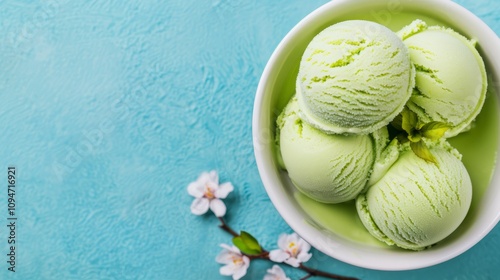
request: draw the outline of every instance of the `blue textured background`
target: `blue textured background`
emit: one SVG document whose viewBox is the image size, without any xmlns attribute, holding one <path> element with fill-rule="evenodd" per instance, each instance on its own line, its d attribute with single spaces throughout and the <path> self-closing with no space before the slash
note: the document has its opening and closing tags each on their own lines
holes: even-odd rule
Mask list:
<svg viewBox="0 0 500 280">
<path fill-rule="evenodd" d="M 220 0 L 136 1 L 8 0 L 0 3 L 0 173 L 12 164 L 18 167 L 18 186 L 17 273 L 7 272 L 6 181 L 0 182 L 0 279 L 229 279 L 219 275 L 219 265 L 215 261 L 221 243 L 230 243 L 230 237 L 217 228 L 218 221 L 211 215 L 199 217 L 190 214 L 189 207 L 192 200 L 185 187 L 203 171 L 214 169 L 219 171 L 222 182 L 231 181 L 236 189 L 226 200 L 229 210 L 226 218 L 234 228 L 247 230 L 256 236 L 266 248 L 274 248 L 279 234 L 290 230 L 271 204 L 260 181 L 253 154 L 251 131 L 251 118 L 254 96 L 258 81 L 266 62 L 281 39 L 304 16 L 327 1 L 323 0 L 279 0 L 267 1 Z M 356 267 L 331 259 L 315 250 L 309 265 L 333 272 L 368 279 L 493 279 L 500 271 L 500 225 L 483 240 L 464 254 L 450 261 L 430 268 L 404 272 L 379 272 Z M 459 0 L 461 4 L 483 19 L 496 33 L 500 34 L 500 3 L 496 0 Z M 245 279 L 261 279 L 270 263 L 254 261 Z M 286 268 L 287 274 L 295 280 L 305 275 L 302 271 Z"/>
</svg>

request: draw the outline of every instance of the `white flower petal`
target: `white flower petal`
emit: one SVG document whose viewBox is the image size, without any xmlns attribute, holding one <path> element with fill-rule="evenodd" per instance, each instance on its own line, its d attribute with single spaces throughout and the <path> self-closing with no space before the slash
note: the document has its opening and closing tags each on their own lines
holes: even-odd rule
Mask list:
<svg viewBox="0 0 500 280">
<path fill-rule="evenodd" d="M 234 280 L 237 280 L 241 278 L 246 275 L 247 271 L 247 267 L 242 266 L 240 267 L 234 272 L 233 277 Z"/>
<path fill-rule="evenodd" d="M 288 235 L 285 233 L 281 233 L 278 240 L 278 247 L 281 249 L 286 250 L 288 245 Z"/>
<path fill-rule="evenodd" d="M 221 245 L 220 243 L 220 248 L 221 246 L 224 250 L 225 249 L 229 251 L 232 251 L 232 247 L 236 247 L 234 246 L 233 246 L 226 244 L 222 243 Z"/>
<path fill-rule="evenodd" d="M 214 170 L 213 170 L 208 174 L 209 176 L 209 178 L 210 182 L 215 183 L 213 184 L 217 185 L 219 184 L 219 180 L 218 173 Z"/>
<path fill-rule="evenodd" d="M 269 270 L 267 271 L 274 274 L 278 276 L 285 276 L 285 274 L 283 270 L 280 266 L 276 265 L 272 265 L 274 266 Z"/>
<path fill-rule="evenodd" d="M 223 252 L 216 256 L 216 262 L 220 264 L 229 264 L 227 263 L 231 262 L 231 256 L 230 254 L 226 252 Z"/>
<path fill-rule="evenodd" d="M 212 182 L 208 182 L 207 181 L 206 186 L 215 197 L 215 192 L 218 188 L 218 185 Z"/>
<path fill-rule="evenodd" d="M 295 258 L 291 257 L 293 258 L 289 258 L 286 260 L 284 262 L 294 267 L 299 267 L 300 261 Z"/>
<path fill-rule="evenodd" d="M 250 262 L 249 258 L 245 256 L 242 257 L 243 263 L 236 270 L 233 275 L 233 279 L 236 280 L 240 279 L 241 278 L 245 275 L 246 275 Z"/>
<path fill-rule="evenodd" d="M 247 256 L 243 256 L 244 267 L 245 266 L 248 268 L 250 264 L 250 260 Z"/>
<path fill-rule="evenodd" d="M 225 215 L 226 211 L 226 207 L 222 200 L 218 199 L 214 199 L 210 201 L 210 208 L 217 218 L 218 217 L 222 217 Z"/>
<path fill-rule="evenodd" d="M 288 241 L 289 243 L 292 242 L 296 244 L 299 244 L 300 240 L 300 238 L 295 232 L 291 234 L 288 237 Z"/>
<path fill-rule="evenodd" d="M 286 275 L 285 275 L 283 270 L 277 265 L 273 265 L 273 267 L 272 268 L 267 270 L 267 274 L 264 276 L 263 280 L 285 280 Z M 281 274 L 282 272 L 282 276 Z"/>
<path fill-rule="evenodd" d="M 232 255 L 228 263 L 224 266 L 219 269 L 220 274 L 223 275 L 228 276 L 232 275 L 234 280 L 235 279 L 239 279 L 245 275 L 249 266 L 250 262 L 249 258 L 246 256 L 239 255 L 232 253 L 229 254 L 233 254 Z M 235 259 L 237 260 L 235 263 Z"/>
<path fill-rule="evenodd" d="M 189 184 L 187 188 L 188 194 L 189 194 L 194 197 L 199 198 L 203 197 L 204 193 L 204 186 L 200 184 L 197 182 L 193 182 Z"/>
<path fill-rule="evenodd" d="M 224 266 L 220 267 L 219 271 L 221 275 L 228 276 L 233 275 L 235 271 L 235 267 L 232 262 L 231 263 Z"/>
<path fill-rule="evenodd" d="M 235 246 L 234 245 L 230 247 L 230 250 L 237 255 L 242 255 L 241 251 Z"/>
<path fill-rule="evenodd" d="M 269 256 L 270 260 L 275 262 L 280 263 L 284 261 L 290 257 L 290 255 L 284 251 L 279 249 L 274 250 L 270 251 Z"/>
<path fill-rule="evenodd" d="M 236 246 L 232 246 L 225 244 L 220 244 L 220 245 L 223 249 L 216 258 L 216 262 L 223 264 L 225 264 L 232 263 L 234 258 L 238 256 L 238 258 L 243 256 L 239 250 Z"/>
<path fill-rule="evenodd" d="M 273 265 L 273 267 L 272 268 L 267 270 L 267 273 L 269 274 L 266 274 L 263 280 L 290 280 L 286 275 L 282 268 L 281 267 L 277 265 Z"/>
<path fill-rule="evenodd" d="M 221 247 L 228 250 L 229 251 L 237 255 L 242 255 L 239 249 L 235 246 L 234 245 L 220 244 Z"/>
<path fill-rule="evenodd" d="M 266 274 L 263 279 L 264 280 L 277 280 L 277 277 L 275 275 L 271 274 Z"/>
<path fill-rule="evenodd" d="M 297 259 L 301 262 L 307 262 L 312 256 L 312 254 L 305 251 L 301 251 L 297 256 Z"/>
<path fill-rule="evenodd" d="M 221 264 L 227 264 L 230 262 L 232 262 L 232 259 L 233 253 L 227 250 L 224 250 L 216 256 L 216 262 L 220 263 Z"/>
<path fill-rule="evenodd" d="M 298 245 L 300 249 L 301 252 L 307 252 L 309 251 L 311 247 L 309 243 L 307 243 L 304 239 L 300 238 L 298 244 L 300 245 Z"/>
<path fill-rule="evenodd" d="M 231 183 L 227 182 L 228 183 L 224 183 L 218 186 L 218 188 L 215 192 L 215 197 L 222 199 L 225 199 L 229 193 L 233 191 L 234 189 L 233 185 Z"/>
<path fill-rule="evenodd" d="M 275 280 L 290 280 L 290 278 L 286 277 L 285 271 L 278 265 L 273 265 L 273 268 L 266 271 L 271 275 L 273 275 Z"/>
<path fill-rule="evenodd" d="M 212 182 L 210 175 L 210 173 L 206 172 L 202 172 L 204 173 L 201 173 L 197 180 L 197 184 L 198 183 L 203 186 L 204 186 L 208 183 Z"/>
<path fill-rule="evenodd" d="M 197 198 L 192 202 L 191 207 L 191 212 L 196 215 L 200 215 L 204 214 L 208 211 L 209 207 L 209 200 L 205 198 Z"/>
</svg>

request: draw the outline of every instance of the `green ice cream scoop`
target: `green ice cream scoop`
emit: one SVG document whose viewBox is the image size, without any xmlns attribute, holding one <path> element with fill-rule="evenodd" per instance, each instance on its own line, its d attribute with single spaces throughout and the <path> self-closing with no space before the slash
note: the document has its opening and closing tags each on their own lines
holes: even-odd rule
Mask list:
<svg viewBox="0 0 500 280">
<path fill-rule="evenodd" d="M 388 124 L 401 110 L 410 97 L 414 84 L 414 73 L 407 48 L 396 34 L 384 26 L 374 22 L 358 20 L 350 20 L 341 22 L 328 27 L 315 36 L 305 50 L 301 60 L 296 85 L 297 96 L 301 110 L 301 118 L 310 125 L 327 133 L 346 134 L 368 134 Z"/>
<path fill-rule="evenodd" d="M 415 155 L 407 143 L 401 146 L 394 139 L 382 156 L 381 164 L 376 168 L 374 178 L 380 178 L 375 182 L 371 182 L 368 191 L 357 198 L 356 207 L 362 222 L 369 232 L 378 239 L 390 245 L 396 245 L 402 248 L 414 250 L 421 250 L 442 240 L 452 233 L 461 224 L 467 213 L 471 203 L 472 189 L 471 181 L 467 171 L 461 160 L 461 155 L 446 142 L 433 143 L 427 142 L 431 152 L 436 159 L 437 163 L 428 162 Z"/>
<path fill-rule="evenodd" d="M 279 147 L 284 165 L 292 182 L 301 192 L 315 200 L 326 203 L 338 203 L 353 199 L 364 189 L 371 171 L 374 162 L 378 157 L 378 152 L 387 144 L 388 134 L 385 127 L 370 135 L 340 135 L 326 134 L 302 121 L 299 117 L 299 106 L 294 96 L 277 119 Z"/>
<path fill-rule="evenodd" d="M 452 137 L 467 129 L 481 110 L 485 99 L 487 88 L 487 80 L 484 62 L 475 47 L 476 42 L 469 40 L 453 30 L 437 26 L 427 27 L 426 23 L 420 20 L 416 20 L 408 26 L 402 29 L 399 33 L 409 50 L 411 59 L 416 69 L 416 87 L 407 105 L 409 109 L 415 112 L 423 123 L 434 121 L 446 123 L 452 128 L 446 132 L 445 137 Z"/>
</svg>

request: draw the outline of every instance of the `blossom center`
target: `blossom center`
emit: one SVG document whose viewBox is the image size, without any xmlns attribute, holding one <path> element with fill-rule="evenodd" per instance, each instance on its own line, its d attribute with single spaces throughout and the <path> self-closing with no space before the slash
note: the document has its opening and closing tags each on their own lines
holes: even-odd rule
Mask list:
<svg viewBox="0 0 500 280">
<path fill-rule="evenodd" d="M 214 195 L 215 190 L 206 184 L 205 187 L 204 196 L 209 199 L 211 200 L 211 199 L 215 198 L 215 193 Z"/>
<path fill-rule="evenodd" d="M 297 255 L 298 251 L 298 249 L 299 249 L 295 243 L 296 242 L 290 242 L 288 246 L 288 250 L 287 250 L 290 255 L 295 257 Z"/>
<path fill-rule="evenodd" d="M 242 257 L 238 256 L 233 256 L 232 259 L 233 264 L 237 266 L 241 266 L 243 264 L 243 260 Z"/>
</svg>

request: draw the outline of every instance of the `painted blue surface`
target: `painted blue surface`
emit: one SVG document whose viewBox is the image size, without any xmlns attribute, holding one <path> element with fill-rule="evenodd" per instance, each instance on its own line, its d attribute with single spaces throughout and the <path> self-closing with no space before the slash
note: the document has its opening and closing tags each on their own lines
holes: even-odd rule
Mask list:
<svg viewBox="0 0 500 280">
<path fill-rule="evenodd" d="M 265 63 L 283 36 L 304 16 L 327 1 L 323 0 L 284 0 L 262 1 L 225 0 L 131 1 L 10 0 L 0 2 L 0 173 L 0 178 L 5 178 L 9 164 L 17 167 L 17 200 L 16 273 L 7 272 L 7 192 L 5 179 L 0 183 L 0 279 L 230 279 L 219 275 L 219 265 L 215 261 L 221 243 L 230 243 L 230 237 L 217 227 L 217 220 L 211 215 L 196 217 L 188 209 L 193 198 L 187 195 L 186 186 L 204 170 L 219 170 L 221 182 L 232 181 L 236 190 L 225 200 L 228 207 L 227 219 L 234 228 L 251 232 L 268 248 L 274 248 L 279 234 L 290 230 L 271 204 L 262 186 L 253 155 L 251 131 L 251 118 L 254 94 Z M 341 274 L 367 279 L 493 279 L 500 271 L 500 229 L 498 225 L 485 239 L 464 254 L 450 261 L 430 268 L 404 272 L 382 272 L 358 268 L 330 258 L 314 250 L 310 266 Z M 458 2 L 482 18 L 496 33 L 500 34 L 499 2 L 495 0 L 459 0 Z M 245 279 L 261 279 L 270 263 L 254 261 Z M 294 280 L 305 275 L 302 271 L 284 268 Z"/>
</svg>

